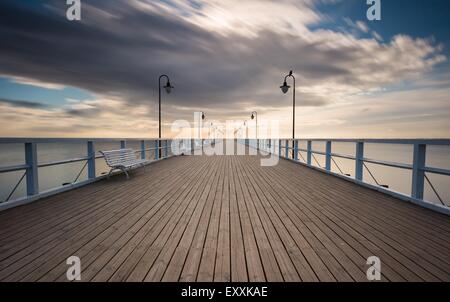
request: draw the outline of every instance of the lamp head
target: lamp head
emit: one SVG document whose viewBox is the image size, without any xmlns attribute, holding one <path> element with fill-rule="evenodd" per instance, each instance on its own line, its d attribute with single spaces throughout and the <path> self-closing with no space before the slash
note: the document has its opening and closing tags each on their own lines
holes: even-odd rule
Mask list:
<svg viewBox="0 0 450 302">
<path fill-rule="evenodd" d="M 202 111 L 202 120 L 205 120 L 205 115 Z"/>
<path fill-rule="evenodd" d="M 288 91 L 289 91 L 290 87 L 287 83 L 286 80 L 281 87 L 280 85 L 280 88 L 285 95 Z"/>
<path fill-rule="evenodd" d="M 166 91 L 169 95 L 170 94 L 172 89 L 174 88 L 171 84 L 169 80 L 168 80 L 166 85 L 163 87 Z"/>
<path fill-rule="evenodd" d="M 253 121 L 255 117 L 254 113 L 252 113 L 251 118 Z"/>
</svg>

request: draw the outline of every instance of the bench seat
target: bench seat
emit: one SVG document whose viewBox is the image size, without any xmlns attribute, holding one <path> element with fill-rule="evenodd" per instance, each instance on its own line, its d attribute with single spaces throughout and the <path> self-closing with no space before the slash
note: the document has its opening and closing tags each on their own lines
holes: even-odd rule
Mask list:
<svg viewBox="0 0 450 302">
<path fill-rule="evenodd" d="M 110 170 L 107 177 L 109 178 L 112 172 L 116 170 L 121 170 L 126 174 L 127 180 L 129 178 L 128 170 L 142 166 L 145 173 L 145 165 L 150 161 L 143 159 L 136 159 L 136 153 L 133 149 L 129 148 L 128 149 L 124 149 L 105 151 L 99 151 L 104 157 L 107 164 L 111 169 Z"/>
</svg>

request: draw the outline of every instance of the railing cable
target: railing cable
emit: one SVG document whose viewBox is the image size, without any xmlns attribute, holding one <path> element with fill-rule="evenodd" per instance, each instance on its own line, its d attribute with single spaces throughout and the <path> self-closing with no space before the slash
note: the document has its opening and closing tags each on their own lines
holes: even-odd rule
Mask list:
<svg viewBox="0 0 450 302">
<path fill-rule="evenodd" d="M 66 185 L 72 184 L 76 183 L 79 178 L 84 170 L 88 163 L 88 161 L 86 161 L 82 168 L 73 182 L 69 183 L 64 183 L 63 186 Z"/>
<path fill-rule="evenodd" d="M 335 159 L 331 156 L 331 159 L 342 175 L 344 175 L 350 177 L 351 175 L 352 174 L 344 173 L 343 171 L 337 163 Z"/>
<path fill-rule="evenodd" d="M 15 192 L 18 187 L 24 178 L 26 174 L 26 170 L 21 177 L 18 182 L 13 189 L 4 202 L 5 202 L 9 201 L 12 196 Z"/>
<path fill-rule="evenodd" d="M 386 188 L 390 188 L 389 187 L 388 185 L 381 185 L 374 176 L 370 170 L 364 162 L 363 161 L 363 165 L 369 173 L 372 178 L 378 186 Z"/>
<path fill-rule="evenodd" d="M 438 197 L 439 201 L 443 204 L 441 205 L 447 206 L 448 206 L 448 205 L 444 203 L 442 199 L 433 185 L 431 181 L 425 173 L 425 178 L 435 194 Z"/>
<path fill-rule="evenodd" d="M 322 167 L 316 158 L 314 154 L 315 153 L 311 153 L 311 154 L 317 165 L 321 168 L 322 168 Z"/>
<path fill-rule="evenodd" d="M 340 172 L 341 174 L 345 174 L 343 172 L 333 157 L 331 157 L 331 159 L 336 166 Z"/>
<path fill-rule="evenodd" d="M 304 157 L 300 151 L 298 151 L 298 156 L 299 154 L 302 159 L 303 161 L 304 162 L 306 163 L 306 161 Z"/>
</svg>

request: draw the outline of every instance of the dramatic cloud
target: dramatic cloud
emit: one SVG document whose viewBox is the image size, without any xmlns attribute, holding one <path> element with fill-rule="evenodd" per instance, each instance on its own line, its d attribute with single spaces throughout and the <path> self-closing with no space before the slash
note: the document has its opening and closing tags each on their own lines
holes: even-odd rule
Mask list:
<svg viewBox="0 0 450 302">
<path fill-rule="evenodd" d="M 33 134 L 45 133 L 47 137 L 121 137 L 148 137 L 152 135 L 152 130 L 157 126 L 157 122 L 149 122 L 147 119 L 149 113 L 146 106 L 136 106 L 129 108 L 124 102 L 110 99 L 97 99 L 72 102 L 68 105 L 61 108 L 49 107 L 38 103 L 34 103 L 12 100 L 0 100 L 0 110 L 2 118 L 0 120 L 0 132 L 4 136 L 36 136 Z M 126 116 L 122 113 L 126 111 Z"/>
<path fill-rule="evenodd" d="M 47 108 L 47 105 L 41 103 L 22 100 L 1 99 L 0 99 L 0 104 L 5 104 L 13 107 L 26 108 Z"/>
<path fill-rule="evenodd" d="M 316 1 L 205 0 L 139 1 L 83 1 L 82 22 L 70 22 L 65 19 L 65 1 L 49 1 L 43 6 L 27 6 L 14 1 L 7 0 L 0 3 L 0 73 L 14 78 L 16 82 L 56 89 L 65 86 L 72 86 L 88 90 L 99 98 L 79 108 L 73 104 L 61 110 L 62 118 L 76 118 L 80 121 L 91 119 L 98 120 L 102 113 L 111 111 L 118 115 L 125 114 L 133 119 L 143 118 L 147 126 L 154 123 L 147 118 L 153 116 L 157 99 L 157 79 L 160 74 L 168 73 L 175 87 L 174 94 L 164 97 L 164 112 L 166 119 L 191 118 L 193 110 L 204 110 L 216 118 L 237 118 L 245 116 L 254 109 L 268 114 L 289 108 L 290 100 L 277 89 L 286 73 L 292 68 L 297 76 L 299 107 L 324 107 L 346 102 L 352 96 L 379 91 L 386 86 L 418 78 L 446 59 L 441 53 L 441 46 L 431 40 L 399 35 L 383 44 L 378 33 L 372 33 L 376 39 L 362 39 L 353 34 L 321 29 L 312 30 L 310 26 L 319 24 L 324 17 L 315 8 Z M 354 28 L 366 34 L 370 30 L 364 22 L 354 22 Z M 146 108 L 145 114 L 134 115 L 140 107 Z"/>
<path fill-rule="evenodd" d="M 14 76 L 9 76 L 11 82 L 13 83 L 38 87 L 43 88 L 56 90 L 60 90 L 64 89 L 64 85 L 60 85 L 56 84 L 42 82 L 38 80 L 24 77 Z"/>
</svg>

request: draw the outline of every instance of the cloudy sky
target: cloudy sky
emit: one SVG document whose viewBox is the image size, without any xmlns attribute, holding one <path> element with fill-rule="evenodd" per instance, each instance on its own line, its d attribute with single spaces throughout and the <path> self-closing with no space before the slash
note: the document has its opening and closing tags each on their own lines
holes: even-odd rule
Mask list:
<svg viewBox="0 0 450 302">
<path fill-rule="evenodd" d="M 283 95 L 279 88 L 285 75 L 292 69 L 297 79 L 297 137 L 396 137 L 450 137 L 450 2 L 446 0 L 382 0 L 382 21 L 367 21 L 365 0 L 82 0 L 82 20 L 70 22 L 66 18 L 66 0 L 1 0 L 0 8 L 0 136 L 53 137 L 157 137 L 158 98 L 157 81 L 159 75 L 168 73 L 175 88 L 172 94 L 163 96 L 164 136 L 174 136 L 170 131 L 171 122 L 180 119 L 193 120 L 194 111 L 204 111 L 209 121 L 248 120 L 252 111 L 258 111 L 260 120 L 280 120 L 282 136 L 289 137 L 291 132 L 292 104 L 291 94 Z"/>
</svg>

